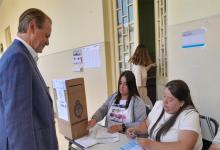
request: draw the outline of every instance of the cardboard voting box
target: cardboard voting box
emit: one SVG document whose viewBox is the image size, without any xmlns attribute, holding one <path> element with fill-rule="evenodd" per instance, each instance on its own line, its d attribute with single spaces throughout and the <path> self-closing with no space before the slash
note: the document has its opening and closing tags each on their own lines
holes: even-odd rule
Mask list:
<svg viewBox="0 0 220 150">
<path fill-rule="evenodd" d="M 72 79 L 64 80 L 66 79 L 60 80 L 53 80 L 53 83 L 54 95 L 57 111 L 57 116 L 58 122 L 59 132 L 70 139 L 75 139 L 83 136 L 87 134 L 88 134 L 87 128 L 88 120 L 87 109 L 85 91 L 83 78 L 75 78 L 77 79 Z"/>
</svg>

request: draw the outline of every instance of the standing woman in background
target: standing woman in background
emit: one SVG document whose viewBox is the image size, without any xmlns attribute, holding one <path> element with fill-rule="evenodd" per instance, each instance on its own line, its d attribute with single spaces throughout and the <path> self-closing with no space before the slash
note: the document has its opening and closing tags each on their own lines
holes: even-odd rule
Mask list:
<svg viewBox="0 0 220 150">
<path fill-rule="evenodd" d="M 139 44 L 136 49 L 133 55 L 129 60 L 130 63 L 133 64 L 132 70 L 135 76 L 136 80 L 136 82 L 140 96 L 144 101 L 146 105 L 148 105 L 151 109 L 153 105 L 151 101 L 147 94 L 147 89 L 146 85 L 147 81 L 147 73 L 152 67 L 156 67 L 156 65 L 154 62 L 153 64 L 149 54 L 148 50 L 143 44 Z"/>
</svg>

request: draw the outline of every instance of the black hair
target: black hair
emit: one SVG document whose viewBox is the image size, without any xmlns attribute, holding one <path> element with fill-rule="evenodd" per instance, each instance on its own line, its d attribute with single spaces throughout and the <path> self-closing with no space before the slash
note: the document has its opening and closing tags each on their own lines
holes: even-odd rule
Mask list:
<svg viewBox="0 0 220 150">
<path fill-rule="evenodd" d="M 172 95 L 177 98 L 180 102 L 184 102 L 183 106 L 168 120 L 161 126 L 156 134 L 156 141 L 160 141 L 160 139 L 161 135 L 165 135 L 174 124 L 177 118 L 182 111 L 187 109 L 191 109 L 197 111 L 192 101 L 189 88 L 185 82 L 181 80 L 173 80 L 169 82 L 168 82 L 165 87 L 168 88 Z M 163 109 L 159 117 L 155 123 L 150 130 L 150 131 L 149 135 L 152 137 L 153 132 L 158 123 L 161 119 L 164 114 L 165 110 Z"/>
<path fill-rule="evenodd" d="M 119 90 L 121 79 L 124 76 L 126 79 L 128 90 L 128 100 L 127 100 L 125 108 L 129 108 L 128 107 L 130 103 L 130 99 L 131 101 L 132 96 L 139 96 L 139 95 L 136 84 L 136 80 L 134 75 L 132 71 L 125 71 L 123 72 L 122 72 L 119 78 L 118 83 L 118 92 L 117 92 L 115 104 L 119 104 L 119 102 L 121 99 L 121 94 Z"/>
</svg>

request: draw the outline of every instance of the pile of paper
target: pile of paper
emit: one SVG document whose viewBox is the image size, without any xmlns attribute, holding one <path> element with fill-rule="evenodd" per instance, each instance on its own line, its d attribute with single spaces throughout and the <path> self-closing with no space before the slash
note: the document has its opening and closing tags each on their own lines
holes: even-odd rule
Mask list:
<svg viewBox="0 0 220 150">
<path fill-rule="evenodd" d="M 89 132 L 91 133 L 87 136 L 85 136 L 74 141 L 79 144 L 85 148 L 87 148 L 94 145 L 98 143 L 110 143 L 119 141 L 119 133 L 113 133 L 113 134 L 108 132 L 107 129 L 102 127 L 103 128 L 97 128 L 94 130 Z"/>
<path fill-rule="evenodd" d="M 118 132 L 114 133 L 109 133 L 107 130 L 107 128 L 100 128 L 98 131 L 97 129 L 96 138 L 98 141 L 98 143 L 108 143 L 115 142 L 119 141 L 119 134 Z"/>
<path fill-rule="evenodd" d="M 74 141 L 79 144 L 85 148 L 87 148 L 96 144 L 97 144 L 97 140 L 91 137 L 87 136 L 80 138 Z"/>
</svg>

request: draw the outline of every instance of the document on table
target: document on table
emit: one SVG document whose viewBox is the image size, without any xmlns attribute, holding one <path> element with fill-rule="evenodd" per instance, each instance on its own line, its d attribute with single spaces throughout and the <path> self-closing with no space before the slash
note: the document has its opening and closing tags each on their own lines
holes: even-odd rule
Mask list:
<svg viewBox="0 0 220 150">
<path fill-rule="evenodd" d="M 91 137 L 87 136 L 80 138 L 74 141 L 79 144 L 85 148 L 87 148 L 94 145 L 98 143 L 99 142 L 95 139 Z"/>
<path fill-rule="evenodd" d="M 123 145 L 122 148 L 121 146 L 119 150 L 142 150 L 144 149 L 140 146 L 139 145 L 136 140 L 132 140 L 130 141 L 125 145 Z"/>
<path fill-rule="evenodd" d="M 116 142 L 120 140 L 119 137 L 119 133 L 113 133 L 113 134 L 108 132 L 106 128 L 98 128 L 96 131 L 92 131 L 90 135 L 89 136 L 85 136 L 74 141 L 79 144 L 85 148 L 87 148 L 94 145 L 98 143 L 111 143 Z"/>
<path fill-rule="evenodd" d="M 98 143 L 102 144 L 107 143 L 112 143 L 116 142 L 120 140 L 119 137 L 115 137 L 117 138 L 107 138 L 101 139 L 97 139 Z"/>
<path fill-rule="evenodd" d="M 119 138 L 119 133 L 118 132 L 114 133 L 109 133 L 107 130 L 107 128 L 101 128 L 97 131 L 96 138 L 99 139 L 114 138 Z"/>
</svg>

